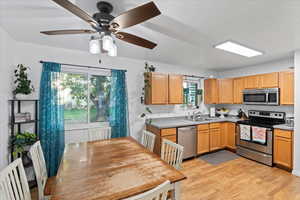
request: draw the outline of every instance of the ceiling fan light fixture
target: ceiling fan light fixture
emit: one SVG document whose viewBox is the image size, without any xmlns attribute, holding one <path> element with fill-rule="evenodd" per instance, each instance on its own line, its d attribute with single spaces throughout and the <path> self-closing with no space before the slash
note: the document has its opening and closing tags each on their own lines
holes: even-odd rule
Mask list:
<svg viewBox="0 0 300 200">
<path fill-rule="evenodd" d="M 111 49 L 108 51 L 108 55 L 113 57 L 117 56 L 117 47 L 115 42 L 114 42 Z"/>
<path fill-rule="evenodd" d="M 98 39 L 94 37 L 91 37 L 91 39 L 89 43 L 89 50 L 91 54 L 99 54 L 100 52 L 100 43 Z"/>
<path fill-rule="evenodd" d="M 102 38 L 103 48 L 104 50 L 109 52 L 113 47 L 114 43 L 114 41 L 112 37 L 113 36 L 108 35 L 104 35 Z"/>
</svg>

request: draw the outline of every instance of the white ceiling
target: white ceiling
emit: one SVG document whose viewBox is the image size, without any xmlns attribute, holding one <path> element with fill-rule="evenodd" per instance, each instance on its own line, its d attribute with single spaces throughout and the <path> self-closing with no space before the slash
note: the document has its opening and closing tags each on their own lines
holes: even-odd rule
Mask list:
<svg viewBox="0 0 300 200">
<path fill-rule="evenodd" d="M 161 15 L 144 23 L 125 30 L 126 31 L 158 43 L 157 47 L 153 50 L 148 50 L 121 41 L 117 41 L 119 56 L 156 61 L 179 65 L 198 67 L 204 69 L 219 70 L 256 64 L 284 58 L 291 57 L 293 51 L 300 48 L 300 0 L 154 0 L 161 11 Z M 46 30 L 82 28 L 91 28 L 86 23 L 49 0 L 0 0 L 0 23 L 16 40 L 58 47 L 88 51 L 89 35 L 55 36 L 40 35 L 39 31 Z M 213 48 L 213 45 L 230 39 L 265 52 L 263 56 L 251 58 L 246 58 L 219 50 Z M 147 2 L 147 0 L 107 0 L 114 5 L 113 15 L 116 16 L 122 12 Z M 97 0 L 71 0 L 76 4 L 91 15 L 97 11 L 96 6 Z"/>
</svg>

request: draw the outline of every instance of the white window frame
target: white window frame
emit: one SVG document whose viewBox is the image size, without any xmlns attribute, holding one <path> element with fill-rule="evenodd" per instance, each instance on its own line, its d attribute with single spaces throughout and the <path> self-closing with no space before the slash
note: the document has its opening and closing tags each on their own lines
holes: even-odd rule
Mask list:
<svg viewBox="0 0 300 200">
<path fill-rule="evenodd" d="M 89 95 L 87 104 L 88 103 L 87 108 L 88 106 L 87 113 L 87 123 L 66 123 L 65 126 L 65 130 L 69 131 L 70 130 L 83 130 L 87 129 L 92 128 L 109 127 L 109 122 L 90 122 L 90 106 Z M 88 68 L 88 70 L 84 69 L 81 69 L 77 67 L 67 66 L 62 66 L 61 72 L 64 73 L 79 74 L 86 75 L 88 79 L 87 80 L 89 81 L 91 76 L 95 75 L 104 76 L 111 76 L 111 72 L 110 70 L 92 69 Z M 90 84 L 88 84 L 88 95 L 90 92 Z"/>
</svg>

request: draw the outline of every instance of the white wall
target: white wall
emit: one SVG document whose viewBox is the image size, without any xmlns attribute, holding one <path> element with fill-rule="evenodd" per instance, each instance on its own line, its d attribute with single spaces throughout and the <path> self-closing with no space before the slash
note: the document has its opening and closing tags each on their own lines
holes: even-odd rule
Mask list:
<svg viewBox="0 0 300 200">
<path fill-rule="evenodd" d="M 17 63 L 23 63 L 31 68 L 31 76 L 34 85 L 38 90 L 41 71 L 41 64 L 38 62 L 41 60 L 58 62 L 75 64 L 79 64 L 114 68 L 123 69 L 127 69 L 127 78 L 129 101 L 129 113 L 131 133 L 133 137 L 139 138 L 139 134 L 144 126 L 144 119 L 140 119 L 140 114 L 144 112 L 144 107 L 140 102 L 140 98 L 144 82 L 143 77 L 144 65 L 144 61 L 118 57 L 114 58 L 108 57 L 101 57 L 102 63 L 97 63 L 100 57 L 96 55 L 92 55 L 87 52 L 78 51 L 44 46 L 20 42 L 17 45 Z M 201 69 L 191 68 L 184 66 L 177 66 L 160 63 L 150 62 L 149 63 L 155 66 L 159 72 L 174 73 L 192 75 L 200 75 L 202 76 L 215 75 L 215 73 L 202 71 Z M 165 107 L 161 106 L 154 106 L 153 110 L 159 112 L 175 113 L 181 109 L 177 106 L 169 106 Z"/>
<path fill-rule="evenodd" d="M 7 158 L 8 152 L 8 135 L 9 137 L 8 122 L 9 119 L 8 114 L 8 100 L 11 96 L 11 86 L 13 69 L 14 59 L 14 50 L 15 42 L 0 26 L 0 78 L 1 82 L 0 87 L 0 113 L 1 111 L 0 120 L 0 170 L 7 165 L 8 157 Z"/>
<path fill-rule="evenodd" d="M 300 51 L 296 51 L 294 57 L 295 61 L 294 66 L 295 64 L 295 119 L 294 138 L 294 167 L 293 174 L 300 176 Z"/>
</svg>

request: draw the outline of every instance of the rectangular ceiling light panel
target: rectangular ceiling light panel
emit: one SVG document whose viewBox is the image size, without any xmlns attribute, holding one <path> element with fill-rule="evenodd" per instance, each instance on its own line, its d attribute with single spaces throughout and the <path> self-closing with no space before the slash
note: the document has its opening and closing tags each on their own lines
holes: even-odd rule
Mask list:
<svg viewBox="0 0 300 200">
<path fill-rule="evenodd" d="M 226 42 L 216 45 L 215 48 L 219 49 L 233 53 L 243 56 L 248 57 L 254 57 L 256 56 L 263 55 L 263 53 L 259 51 L 252 49 L 251 49 L 240 44 L 236 43 L 232 41 L 226 41 Z"/>
</svg>

